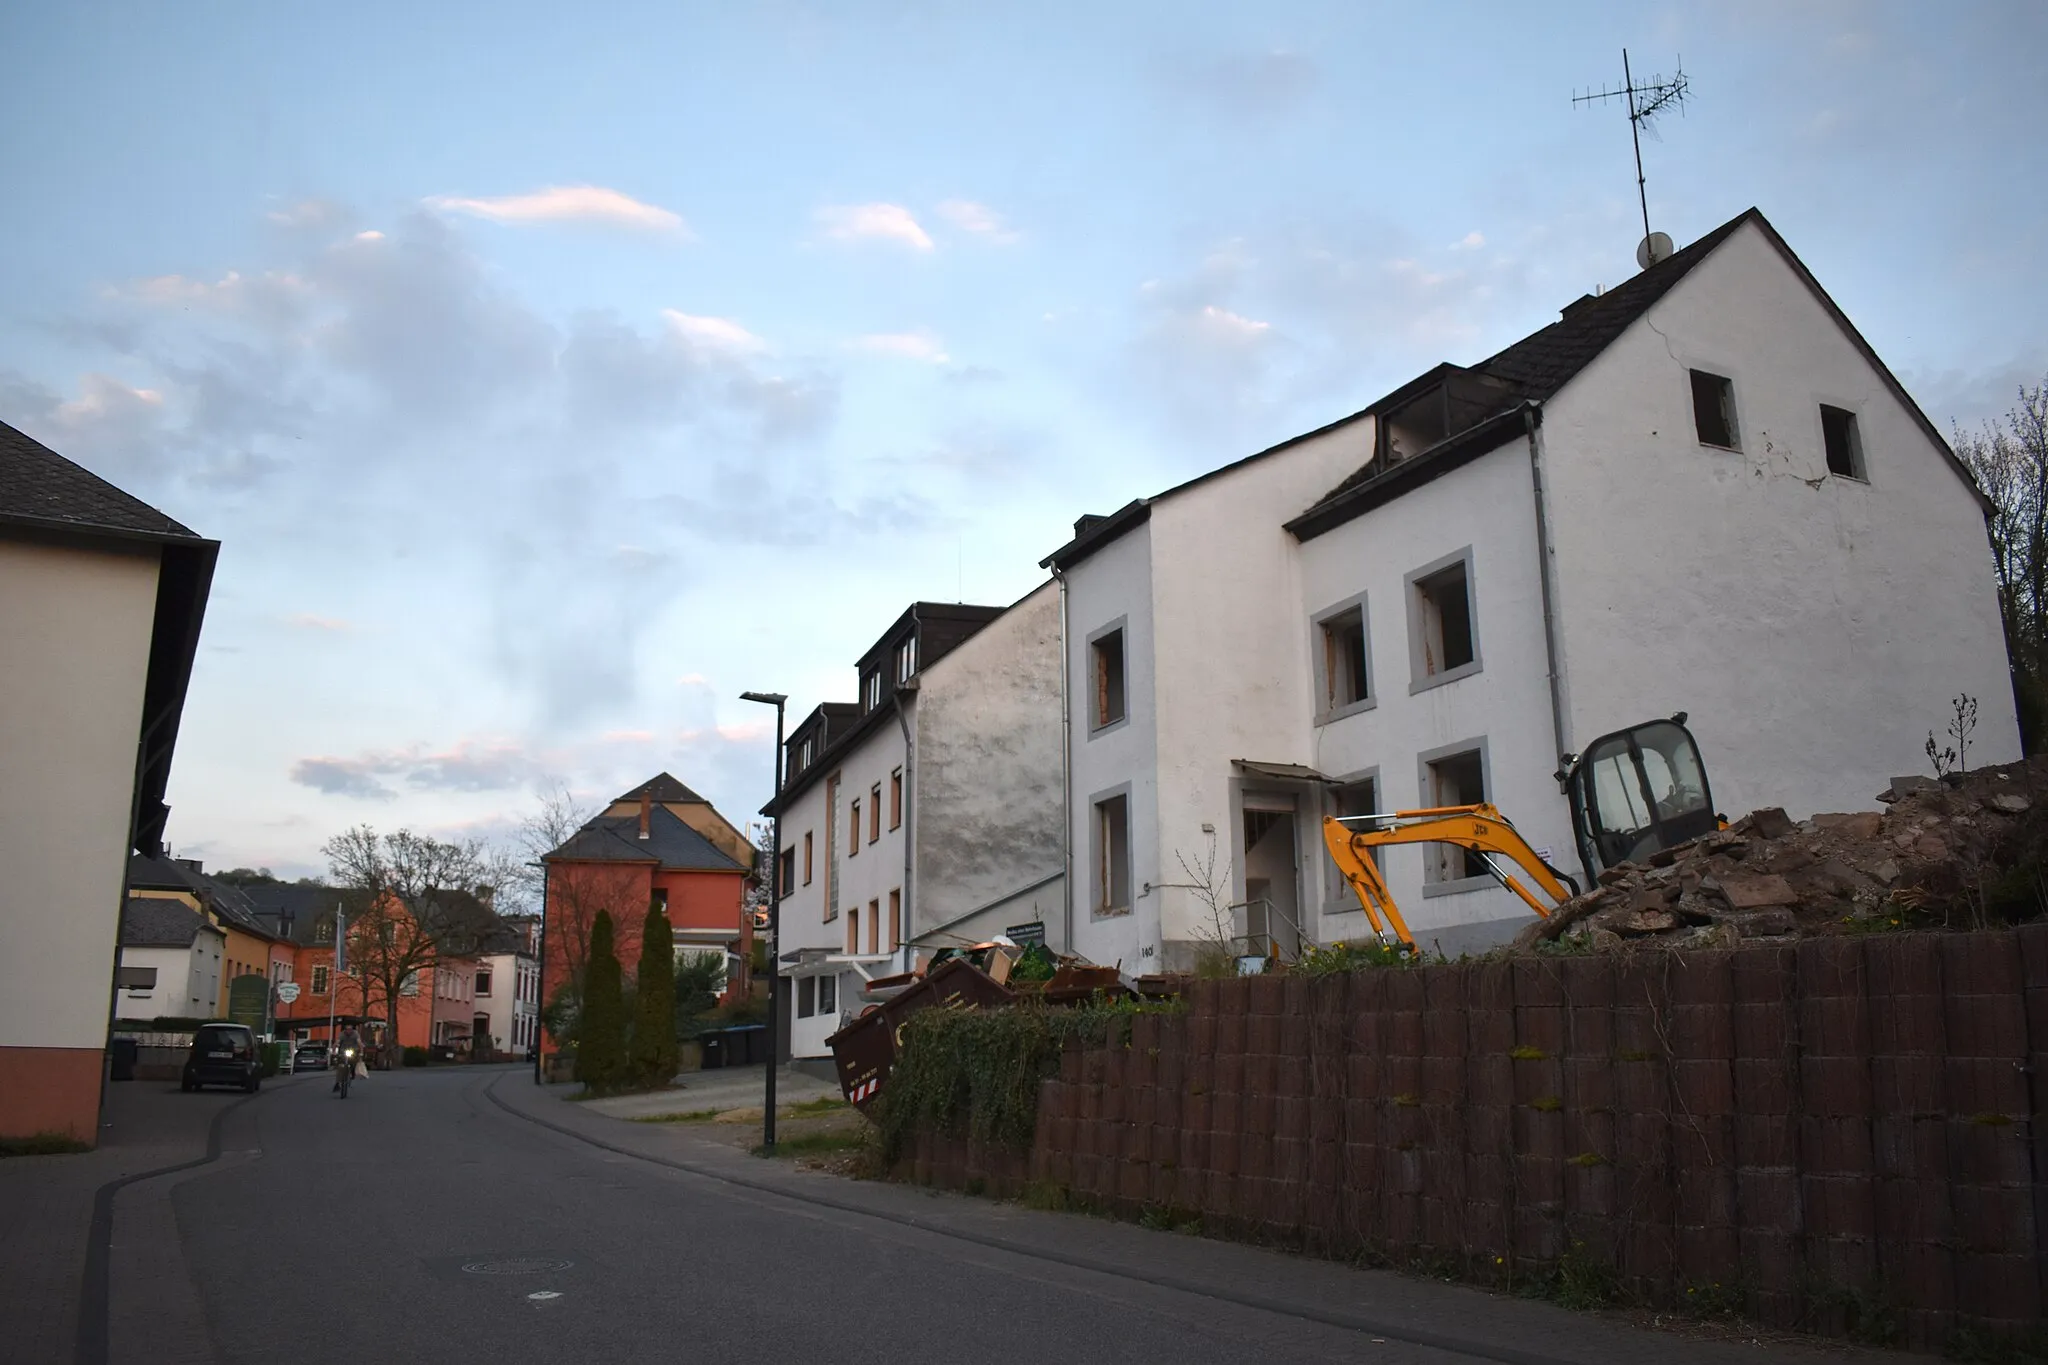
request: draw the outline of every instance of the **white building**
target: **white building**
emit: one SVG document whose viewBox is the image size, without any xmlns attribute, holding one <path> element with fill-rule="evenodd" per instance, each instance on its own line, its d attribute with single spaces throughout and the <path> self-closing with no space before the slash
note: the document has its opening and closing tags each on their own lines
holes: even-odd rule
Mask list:
<svg viewBox="0 0 2048 1365">
<path fill-rule="evenodd" d="M 1752 210 L 1604 295 L 1581 297 L 1553 324 L 1473 367 L 1439 366 L 1359 413 L 1103 518 L 1086 518 L 1047 563 L 1064 582 L 1074 700 L 1069 811 L 1077 949 L 1096 961 L 1183 968 L 1218 933 L 1326 943 L 1370 932 L 1320 844 L 1320 816 L 1491 800 L 1560 868 L 1580 869 L 1560 761 L 1606 732 L 1687 711 L 1720 811 L 1781 804 L 1794 814 L 1867 807 L 1892 776 L 1923 769 L 1922 743 L 1961 692 L 1979 699 L 1973 763 L 2014 759 L 2020 749 L 1981 496 L 1938 432 L 1763 217 Z M 1382 867 L 1419 941 L 1453 953 L 1501 941 L 1527 921 L 1518 901 L 1438 846 L 1386 849 Z"/>
<path fill-rule="evenodd" d="M 538 1039 L 540 980 L 537 954 L 539 919 L 532 916 L 508 916 L 480 945 L 473 977 L 473 1005 L 477 1030 L 474 1045 L 521 1057 Z"/>
<path fill-rule="evenodd" d="M 0 422 L 0 888 L 0 1137 L 56 1131 L 88 1143 L 97 1140 L 119 928 L 130 852 L 158 855 L 167 814 L 163 799 L 219 543 L 206 539 Z"/>
<path fill-rule="evenodd" d="M 1049 582 L 1007 609 L 919 602 L 907 609 L 858 662 L 859 702 L 822 704 L 785 739 L 783 790 L 763 812 L 781 818 L 780 954 L 788 1038 L 795 1058 L 824 1056 L 824 1039 L 862 1009 L 857 992 L 867 980 L 909 969 L 918 950 L 973 942 L 1009 928 L 1037 924 L 1059 944 L 1063 887 L 1059 598 Z"/>
<path fill-rule="evenodd" d="M 198 912 L 175 900 L 137 896 L 129 898 L 121 919 L 121 945 L 116 984 L 115 1017 L 120 1020 L 150 1020 L 162 1017 L 201 1019 L 216 1017 L 227 935 Z"/>
</svg>

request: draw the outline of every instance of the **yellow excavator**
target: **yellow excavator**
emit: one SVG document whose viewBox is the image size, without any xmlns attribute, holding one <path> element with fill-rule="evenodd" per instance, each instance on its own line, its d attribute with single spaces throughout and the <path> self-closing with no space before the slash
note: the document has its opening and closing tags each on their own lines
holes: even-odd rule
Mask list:
<svg viewBox="0 0 2048 1365">
<path fill-rule="evenodd" d="M 1568 756 L 1557 776 L 1568 798 L 1579 850 L 1589 884 L 1605 868 L 1623 861 L 1643 861 L 1653 853 L 1711 832 L 1720 825 L 1696 744 L 1681 712 L 1668 719 L 1651 721 L 1600 737 L 1578 756 Z M 1411 933 L 1372 855 L 1375 849 L 1396 844 L 1441 843 L 1468 850 L 1485 871 L 1541 917 L 1578 892 L 1579 884 L 1540 855 L 1495 806 L 1484 803 L 1324 818 L 1324 842 L 1382 942 L 1390 930 L 1410 951 L 1416 947 Z M 1526 875 L 1526 885 L 1496 859 L 1507 858 Z"/>
</svg>

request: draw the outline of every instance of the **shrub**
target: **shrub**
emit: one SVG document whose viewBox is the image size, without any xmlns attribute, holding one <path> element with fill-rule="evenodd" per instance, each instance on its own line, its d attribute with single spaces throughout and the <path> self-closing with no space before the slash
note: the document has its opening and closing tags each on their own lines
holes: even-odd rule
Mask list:
<svg viewBox="0 0 2048 1365">
<path fill-rule="evenodd" d="M 429 1064 L 430 1058 L 430 1052 L 428 1048 L 423 1046 L 407 1046 L 403 1049 L 402 1062 L 405 1067 L 423 1067 Z"/>
<path fill-rule="evenodd" d="M 643 923 L 642 942 L 637 974 L 634 1021 L 629 1070 L 633 1081 L 644 1086 L 657 1086 L 670 1082 L 678 1068 L 678 1051 L 675 1024 L 676 977 L 673 929 L 664 909 L 657 903 L 651 904 Z"/>
<path fill-rule="evenodd" d="M 627 1066 L 626 1041 L 627 1023 L 620 966 L 614 948 L 614 928 L 608 911 L 599 910 L 593 921 L 577 1039 L 577 1079 L 594 1092 L 614 1090 L 625 1081 Z"/>
</svg>

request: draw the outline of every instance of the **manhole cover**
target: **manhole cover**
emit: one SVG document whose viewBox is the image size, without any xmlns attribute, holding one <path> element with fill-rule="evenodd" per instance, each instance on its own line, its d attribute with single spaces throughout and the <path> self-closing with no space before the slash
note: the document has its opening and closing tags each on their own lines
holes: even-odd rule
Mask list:
<svg viewBox="0 0 2048 1365">
<path fill-rule="evenodd" d="M 567 1270 L 574 1264 L 567 1260 L 537 1257 L 515 1258 L 470 1261 L 462 1266 L 463 1272 L 481 1275 L 501 1275 L 508 1276 L 540 1274 Z"/>
</svg>

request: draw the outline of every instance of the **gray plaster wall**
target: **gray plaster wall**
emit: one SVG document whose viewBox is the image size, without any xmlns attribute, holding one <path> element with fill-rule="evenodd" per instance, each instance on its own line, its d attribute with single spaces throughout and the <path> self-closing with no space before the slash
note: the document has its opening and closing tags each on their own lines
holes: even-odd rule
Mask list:
<svg viewBox="0 0 2048 1365">
<path fill-rule="evenodd" d="M 913 720 L 914 750 L 910 764 L 913 876 L 910 935 L 921 933 L 1063 871 L 1062 733 L 1059 598 L 1056 584 L 1048 581 L 920 676 Z M 1056 909 L 1046 916 L 1049 936 L 1057 943 L 1060 917 Z"/>
</svg>

